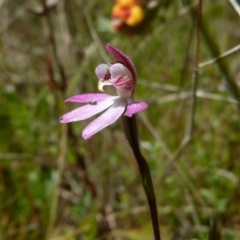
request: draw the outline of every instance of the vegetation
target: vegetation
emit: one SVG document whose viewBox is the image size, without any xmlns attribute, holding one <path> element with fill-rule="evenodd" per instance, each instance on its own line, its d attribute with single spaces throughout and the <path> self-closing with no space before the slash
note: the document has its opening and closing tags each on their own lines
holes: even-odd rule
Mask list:
<svg viewBox="0 0 240 240">
<path fill-rule="evenodd" d="M 149 164 L 157 199 L 162 239 L 182 240 L 189 239 L 220 239 L 209 234 L 216 224 L 215 233 L 227 240 L 240 240 L 240 210 L 239 206 L 240 190 L 239 182 L 240 170 L 240 105 L 239 54 L 236 49 L 234 53 L 207 65 L 201 64 L 218 56 L 239 45 L 240 32 L 239 28 L 240 18 L 234 1 L 204 1 L 202 8 L 202 22 L 200 40 L 199 71 L 195 72 L 197 1 L 160 1 L 153 10 L 148 10 L 144 24 L 122 32 L 112 30 L 110 17 L 113 1 L 102 0 L 73 1 L 52 1 L 50 8 L 39 1 L 17 0 L 1 0 L 0 5 L 0 124 L 0 239 L 55 240 L 101 240 L 142 240 L 153 238 L 148 207 L 136 163 L 126 140 L 119 121 L 86 141 L 80 135 L 88 121 L 59 125 L 59 117 L 78 105 L 63 102 L 67 97 L 82 93 L 97 92 L 97 80 L 94 71 L 98 64 L 113 61 L 104 46 L 109 43 L 127 54 L 134 62 L 139 75 L 135 95 L 135 100 L 146 101 L 150 107 L 137 115 L 142 151 Z M 197 81 L 195 110 L 192 104 L 195 98 L 192 84 Z"/>
</svg>

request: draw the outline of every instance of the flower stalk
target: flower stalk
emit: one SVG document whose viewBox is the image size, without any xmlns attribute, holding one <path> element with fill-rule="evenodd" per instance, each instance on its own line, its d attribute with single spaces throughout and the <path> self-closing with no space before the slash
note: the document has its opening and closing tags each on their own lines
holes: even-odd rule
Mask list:
<svg viewBox="0 0 240 240">
<path fill-rule="evenodd" d="M 156 199 L 154 189 L 150 172 L 148 164 L 146 160 L 143 156 L 140 149 L 139 144 L 137 128 L 136 115 L 134 115 L 131 117 L 123 116 L 122 119 L 123 129 L 129 144 L 132 150 L 138 165 L 139 170 L 142 184 L 146 195 L 150 211 L 151 218 L 154 236 L 154 240 L 161 240 L 159 223 Z"/>
</svg>

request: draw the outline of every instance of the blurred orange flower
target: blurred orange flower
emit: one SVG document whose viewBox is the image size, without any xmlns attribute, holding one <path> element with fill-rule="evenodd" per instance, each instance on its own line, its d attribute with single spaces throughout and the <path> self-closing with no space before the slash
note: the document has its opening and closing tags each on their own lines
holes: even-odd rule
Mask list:
<svg viewBox="0 0 240 240">
<path fill-rule="evenodd" d="M 119 30 L 123 28 L 125 24 L 130 27 L 134 27 L 138 25 L 143 21 L 144 17 L 144 8 L 142 4 L 137 0 L 117 0 L 115 4 L 112 9 L 113 25 L 113 27 L 117 30 Z"/>
</svg>

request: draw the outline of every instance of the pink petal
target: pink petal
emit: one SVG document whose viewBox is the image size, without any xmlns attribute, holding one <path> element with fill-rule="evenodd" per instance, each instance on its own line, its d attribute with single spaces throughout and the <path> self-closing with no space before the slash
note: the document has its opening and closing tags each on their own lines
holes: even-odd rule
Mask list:
<svg viewBox="0 0 240 240">
<path fill-rule="evenodd" d="M 145 110 L 148 106 L 148 104 L 144 102 L 133 102 L 129 104 L 128 105 L 126 111 L 124 114 L 125 116 L 132 117 L 132 115 L 140 111 Z"/>
<path fill-rule="evenodd" d="M 65 123 L 78 121 L 87 119 L 99 113 L 108 108 L 114 104 L 114 100 L 112 99 L 107 99 L 107 100 L 99 102 L 98 102 L 95 104 L 88 104 L 78 108 L 68 113 L 67 113 L 60 118 L 60 123 Z"/>
<path fill-rule="evenodd" d="M 95 74 L 97 75 L 98 79 L 103 81 L 106 80 L 110 79 L 109 69 L 109 65 L 107 64 L 100 64 L 100 66 L 99 64 L 95 70 Z"/>
<path fill-rule="evenodd" d="M 66 102 L 72 102 L 87 103 L 96 102 L 104 100 L 112 97 L 111 95 L 100 93 L 92 93 L 88 94 L 85 94 L 77 95 L 70 97 L 69 98 L 64 101 Z"/>
<path fill-rule="evenodd" d="M 109 71 L 110 71 L 112 81 L 115 82 L 120 78 L 124 77 L 128 77 L 128 79 L 133 79 L 132 75 L 128 68 L 124 65 L 120 63 L 116 63 L 111 66 Z"/>
<path fill-rule="evenodd" d="M 133 77 L 133 79 L 136 83 L 137 75 L 136 70 L 134 65 L 133 63 L 128 56 L 127 56 L 119 50 L 118 49 L 114 47 L 109 44 L 107 44 L 106 47 L 107 51 L 113 55 L 116 59 L 118 61 L 123 63 L 130 71 Z"/>
<path fill-rule="evenodd" d="M 126 99 L 122 98 L 120 98 L 115 101 L 115 103 L 109 109 L 96 119 L 93 121 L 88 125 L 86 127 L 83 131 L 82 135 L 84 139 L 88 139 L 95 134 L 100 131 L 104 128 L 115 122 L 117 119 L 121 117 L 124 112 L 126 108 L 127 103 Z"/>
</svg>

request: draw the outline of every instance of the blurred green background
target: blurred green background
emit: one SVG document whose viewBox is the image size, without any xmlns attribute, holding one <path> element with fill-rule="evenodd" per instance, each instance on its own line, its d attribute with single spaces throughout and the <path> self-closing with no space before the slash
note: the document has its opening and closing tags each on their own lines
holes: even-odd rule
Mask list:
<svg viewBox="0 0 240 240">
<path fill-rule="evenodd" d="M 149 108 L 138 115 L 142 151 L 150 166 L 156 193 L 162 235 L 163 239 L 181 240 L 192 239 L 208 239 L 210 220 L 216 216 L 222 239 L 233 240 L 240 239 L 240 188 L 239 184 L 240 166 L 240 109 L 235 100 L 240 88 L 240 54 L 236 53 L 220 62 L 203 67 L 199 71 L 199 79 L 193 138 L 180 154 L 171 161 L 185 136 L 185 132 L 189 123 L 196 25 L 195 20 L 196 2 L 184 0 L 174 1 L 159 1 L 154 9 L 149 10 L 144 23 L 136 29 L 130 29 L 126 32 L 115 32 L 111 26 L 111 10 L 115 1 L 95 0 L 48 1 L 54 5 L 48 12 L 43 13 L 41 1 L 17 0 L 0 0 L 0 191 L 0 239 L 29 240 L 76 240 L 140 240 L 153 239 L 147 202 L 141 185 L 137 166 L 123 133 L 120 121 L 102 131 L 86 142 L 81 137 L 82 129 L 92 120 L 63 125 L 59 124 L 59 116 L 78 105 L 63 102 L 68 97 L 79 93 L 97 92 L 97 80 L 94 71 L 98 64 L 114 60 L 105 50 L 105 45 L 109 43 L 126 53 L 134 62 L 138 72 L 138 82 L 134 99 L 148 102 Z M 204 28 L 201 35 L 200 63 L 205 61 L 238 45 L 240 38 L 240 17 L 229 1 L 203 1 L 203 16 Z M 236 84 L 229 88 L 231 81 Z"/>
</svg>

